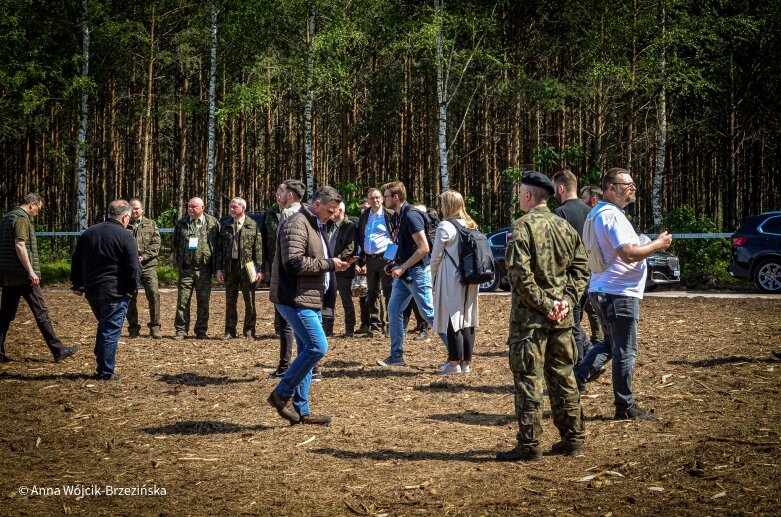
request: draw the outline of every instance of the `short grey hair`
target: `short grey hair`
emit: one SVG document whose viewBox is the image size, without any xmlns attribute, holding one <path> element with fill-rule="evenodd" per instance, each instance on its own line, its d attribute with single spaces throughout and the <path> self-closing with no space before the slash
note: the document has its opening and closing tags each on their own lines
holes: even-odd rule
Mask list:
<svg viewBox="0 0 781 517">
<path fill-rule="evenodd" d="M 235 201 L 243 207 L 245 211 L 247 208 L 247 201 L 240 197 L 236 197 L 232 199 L 231 202 Z"/>
<path fill-rule="evenodd" d="M 323 204 L 327 205 L 333 202 L 341 203 L 343 201 L 341 196 L 338 191 L 334 188 L 330 186 L 326 185 L 321 187 L 313 194 L 312 199 L 312 204 L 318 200 Z"/>
<path fill-rule="evenodd" d="M 131 198 L 127 203 L 138 202 L 142 208 L 144 208 L 144 204 L 142 200 L 139 198 Z"/>
<path fill-rule="evenodd" d="M 26 194 L 22 197 L 20 201 L 20 205 L 37 204 L 42 203 L 42 197 L 37 193 L 31 192 Z"/>
<path fill-rule="evenodd" d="M 121 199 L 112 201 L 108 206 L 107 213 L 109 218 L 119 218 L 126 215 L 130 216 L 131 210 L 130 204 L 126 201 Z"/>
</svg>

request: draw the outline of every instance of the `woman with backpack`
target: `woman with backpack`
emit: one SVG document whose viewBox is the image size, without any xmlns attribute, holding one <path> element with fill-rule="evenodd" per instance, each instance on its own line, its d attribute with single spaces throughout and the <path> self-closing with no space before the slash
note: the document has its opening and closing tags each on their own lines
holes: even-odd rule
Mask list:
<svg viewBox="0 0 781 517">
<path fill-rule="evenodd" d="M 435 315 L 431 331 L 438 333 L 447 344 L 448 350 L 448 360 L 436 374 L 447 375 L 470 373 L 475 331 L 478 326 L 478 284 L 462 285 L 459 270 L 459 232 L 456 225 L 474 230 L 478 226 L 467 213 L 462 195 L 454 190 L 449 190 L 440 195 L 442 220 L 438 225 L 431 255 L 431 269 L 434 280 L 434 300 Z"/>
</svg>

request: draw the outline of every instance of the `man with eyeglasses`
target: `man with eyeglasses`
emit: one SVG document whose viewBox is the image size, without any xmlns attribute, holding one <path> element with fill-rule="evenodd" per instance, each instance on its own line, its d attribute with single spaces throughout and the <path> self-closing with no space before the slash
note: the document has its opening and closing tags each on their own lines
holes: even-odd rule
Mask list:
<svg viewBox="0 0 781 517">
<path fill-rule="evenodd" d="M 131 205 L 123 200 L 116 200 L 109 203 L 106 221 L 89 227 L 78 240 L 71 262 L 71 288 L 76 294 L 85 296 L 98 322 L 94 351 L 97 363 L 96 378 L 100 380 L 118 380 L 122 377 L 115 373 L 115 357 L 130 298 L 136 293 L 140 283 L 141 265 L 135 240 L 126 227 L 130 220 Z"/>
<path fill-rule="evenodd" d="M 20 299 L 24 298 L 32 313 L 39 329 L 55 361 L 58 362 L 74 354 L 79 348 L 79 344 L 69 347 L 64 345 L 55 332 L 44 300 L 40 282 L 41 273 L 38 255 L 34 219 L 43 207 L 43 199 L 36 193 L 27 193 L 21 200 L 20 205 L 7 212 L 0 223 L 0 286 L 2 286 L 2 297 L 0 303 L 0 364 L 10 361 L 5 352 L 5 341 L 11 323 L 15 318 Z"/>
<path fill-rule="evenodd" d="M 385 207 L 383 193 L 378 189 L 372 188 L 368 190 L 369 209 L 361 214 L 358 225 L 358 241 L 362 247 L 356 272 L 360 274 L 365 274 L 367 278 L 367 305 L 369 309 L 369 329 L 367 333 L 369 337 L 374 337 L 375 333 L 382 334 L 385 324 L 383 320 L 380 302 L 380 291 L 384 298 L 386 315 L 391 294 L 393 278 L 384 270 L 389 261 L 383 257 L 388 247 L 392 242 L 394 228 L 393 221 L 394 211 Z"/>
<path fill-rule="evenodd" d="M 672 236 L 663 231 L 654 241 L 637 234 L 624 213 L 624 208 L 636 200 L 636 186 L 628 170 L 613 167 L 602 177 L 603 200 L 596 205 L 587 217 L 592 220 L 600 252 L 607 269 L 601 272 L 592 271 L 588 297 L 605 331 L 605 339 L 592 348 L 574 370 L 579 387 L 594 376 L 612 359 L 612 378 L 616 420 L 635 419 L 656 419 L 655 413 L 641 408 L 636 404 L 632 389 L 633 368 L 637 354 L 637 328 L 647 272 L 645 258 L 658 251 L 670 247 Z"/>
<path fill-rule="evenodd" d="M 219 221 L 214 217 L 204 212 L 205 207 L 202 199 L 197 196 L 188 201 L 187 209 L 188 214 L 176 222 L 172 243 L 172 250 L 179 273 L 177 306 L 175 320 L 175 340 L 182 340 L 188 335 L 190 323 L 190 306 L 194 289 L 197 303 L 197 317 L 194 329 L 196 339 L 208 339 L 209 306 L 212 281 L 212 277 L 216 271 L 216 263 L 215 258 L 220 228 Z"/>
</svg>

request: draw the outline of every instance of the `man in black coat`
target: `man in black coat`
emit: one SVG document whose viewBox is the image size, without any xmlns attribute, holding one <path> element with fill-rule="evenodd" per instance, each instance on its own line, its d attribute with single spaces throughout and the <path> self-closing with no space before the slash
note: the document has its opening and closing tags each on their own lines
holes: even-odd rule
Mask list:
<svg viewBox="0 0 781 517">
<path fill-rule="evenodd" d="M 100 380 L 117 380 L 121 377 L 115 373 L 115 357 L 130 298 L 139 289 L 141 268 L 136 243 L 131 233 L 125 230 L 130 220 L 131 207 L 127 201 L 115 200 L 109 204 L 106 221 L 92 226 L 82 234 L 77 243 L 71 262 L 71 288 L 76 294 L 85 296 L 98 322 L 96 341 L 94 351 L 97 363 L 96 378 Z"/>
<path fill-rule="evenodd" d="M 352 281 L 355 276 L 355 267 L 354 262 L 357 258 L 355 255 L 357 226 L 345 215 L 345 203 L 341 202 L 338 210 L 329 224 L 328 233 L 331 248 L 335 257 L 351 264 L 346 271 L 340 271 L 335 274 L 338 294 L 341 299 L 345 318 L 345 331 L 343 337 L 353 337 L 356 323 L 355 307 L 352 297 Z M 324 326 L 327 336 L 333 335 L 334 318 L 324 320 Z"/>
<path fill-rule="evenodd" d="M 555 173 L 552 179 L 555 191 L 555 196 L 560 205 L 554 212 L 554 214 L 567 220 L 580 236 L 582 236 L 584 223 L 590 211 L 591 207 L 578 198 L 577 179 L 571 171 L 565 169 Z M 579 303 L 572 307 L 574 319 L 573 336 L 577 349 L 576 363 L 581 360 L 592 345 L 581 324 L 584 306 L 587 302 L 588 285 Z"/>
</svg>

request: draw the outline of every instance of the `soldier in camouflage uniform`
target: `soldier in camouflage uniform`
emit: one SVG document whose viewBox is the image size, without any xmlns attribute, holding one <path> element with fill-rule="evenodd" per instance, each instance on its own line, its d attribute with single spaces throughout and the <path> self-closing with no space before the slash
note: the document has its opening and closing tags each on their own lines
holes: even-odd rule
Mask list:
<svg viewBox="0 0 781 517">
<path fill-rule="evenodd" d="M 160 234 L 155 221 L 147 217 L 143 217 L 144 207 L 139 199 L 131 199 L 130 203 L 131 209 L 131 219 L 127 228 L 132 234 L 137 244 L 139 258 L 141 262 L 141 280 L 149 306 L 149 321 L 148 325 L 151 337 L 155 339 L 161 339 L 160 330 L 161 326 L 160 317 L 160 299 L 158 286 L 157 263 L 161 243 Z M 138 338 L 141 328 L 138 321 L 138 310 L 137 306 L 138 292 L 136 291 L 130 300 L 127 315 L 129 338 Z"/>
<path fill-rule="evenodd" d="M 246 201 L 239 197 L 232 199 L 229 207 L 231 219 L 221 226 L 216 258 L 218 281 L 226 285 L 226 312 L 224 341 L 236 337 L 238 320 L 237 302 L 240 289 L 244 300 L 245 312 L 243 327 L 243 336 L 255 338 L 256 315 L 255 300 L 255 284 L 263 279 L 263 272 L 261 268 L 262 254 L 261 239 L 258 227 L 254 220 L 246 215 Z M 256 278 L 250 279 L 247 267 L 254 268 Z"/>
<path fill-rule="evenodd" d="M 207 339 L 209 315 L 209 305 L 212 276 L 215 271 L 215 256 L 220 226 L 218 220 L 209 214 L 204 213 L 204 201 L 196 196 L 188 201 L 188 215 L 180 219 L 175 226 L 172 247 L 175 262 L 179 270 L 178 297 L 175 321 L 176 340 L 184 339 L 189 331 L 190 317 L 190 306 L 193 290 L 196 292 L 197 308 L 197 317 L 194 329 L 196 338 Z"/>
<path fill-rule="evenodd" d="M 587 254 L 581 240 L 573 228 L 563 219 L 553 215 L 547 207 L 547 200 L 553 193 L 553 185 L 546 176 L 535 172 L 528 172 L 523 175 L 521 190 L 521 209 L 528 213 L 514 223 L 512 240 L 507 243 L 506 262 L 512 290 L 511 318 L 508 342 L 510 367 L 514 375 L 515 408 L 519 426 L 516 447 L 509 451 L 497 453 L 498 461 L 533 461 L 542 459 L 541 446 L 543 403 L 543 377 L 547 385 L 554 423 L 560 432 L 561 441 L 553 445 L 553 452 L 568 455 L 576 454 L 581 450 L 585 435 L 583 414 L 573 369 L 576 353 L 572 336 L 573 318 L 571 309 L 581 297 L 588 280 Z"/>
</svg>

